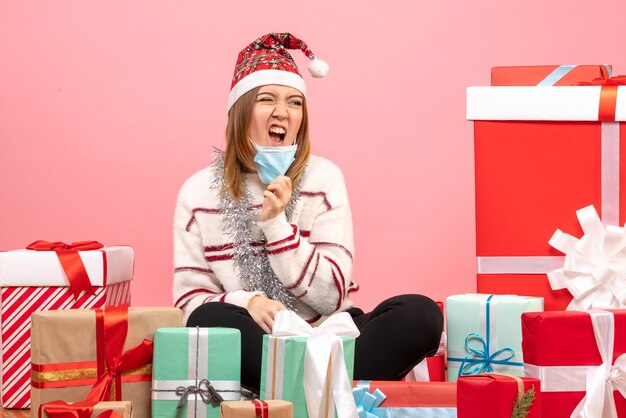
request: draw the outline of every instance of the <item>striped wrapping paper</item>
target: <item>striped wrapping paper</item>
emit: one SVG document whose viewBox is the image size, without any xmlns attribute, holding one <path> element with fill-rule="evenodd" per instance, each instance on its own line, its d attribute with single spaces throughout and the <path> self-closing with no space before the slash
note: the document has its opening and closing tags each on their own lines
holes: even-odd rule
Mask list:
<svg viewBox="0 0 626 418">
<path fill-rule="evenodd" d="M 98 286 L 93 296 L 83 292 L 76 300 L 67 285 L 59 281 L 64 278 L 60 265 L 56 260 L 54 252 L 9 251 L 0 253 L 0 304 L 1 390 L 1 400 L 3 408 L 28 408 L 30 404 L 30 371 L 31 367 L 30 342 L 30 316 L 35 311 L 71 309 L 85 309 L 130 303 L 130 282 L 133 274 L 134 252 L 130 246 L 104 247 L 102 251 L 85 251 L 80 254 L 93 286 Z M 28 272 L 29 264 L 34 267 Z M 41 286 L 44 282 L 51 286 Z M 33 270 L 38 271 L 37 275 L 33 274 Z M 16 272 L 25 272 L 17 276 Z M 31 253 L 33 258 L 27 258 Z"/>
</svg>

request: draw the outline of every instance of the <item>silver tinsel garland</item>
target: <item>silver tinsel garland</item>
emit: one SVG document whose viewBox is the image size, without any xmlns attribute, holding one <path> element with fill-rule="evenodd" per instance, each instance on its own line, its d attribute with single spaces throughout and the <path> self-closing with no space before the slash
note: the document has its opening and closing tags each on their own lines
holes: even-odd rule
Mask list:
<svg viewBox="0 0 626 418">
<path fill-rule="evenodd" d="M 222 223 L 222 231 L 230 236 L 234 245 L 233 260 L 242 285 L 247 290 L 263 291 L 268 298 L 281 302 L 287 309 L 295 310 L 296 297 L 284 287 L 273 271 L 264 245 L 260 246 L 252 246 L 253 243 L 258 242 L 253 233 L 253 228 L 258 221 L 259 211 L 249 209 L 253 206 L 251 193 L 244 182 L 244 196 L 238 201 L 234 202 L 225 186 L 224 177 L 224 153 L 216 148 L 212 165 L 214 177 L 211 188 L 217 190 L 219 195 L 219 202 L 218 206 Z M 298 200 L 299 186 L 292 193 L 291 198 L 285 209 L 286 218 L 290 220 L 295 206 Z"/>
</svg>

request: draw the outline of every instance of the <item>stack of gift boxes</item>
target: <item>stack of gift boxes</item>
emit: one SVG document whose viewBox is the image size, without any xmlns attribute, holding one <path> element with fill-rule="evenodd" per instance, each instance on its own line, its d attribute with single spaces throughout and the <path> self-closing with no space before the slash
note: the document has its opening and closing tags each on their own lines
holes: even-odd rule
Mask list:
<svg viewBox="0 0 626 418">
<path fill-rule="evenodd" d="M 457 297 L 448 298 L 449 375 L 458 374 L 457 401 L 458 417 L 626 417 L 626 312 L 626 239 L 622 225 L 626 219 L 626 193 L 619 193 L 623 175 L 619 163 L 626 149 L 621 143 L 625 136 L 621 121 L 626 120 L 626 94 L 619 85 L 626 82 L 623 77 L 612 77 L 610 66 L 501 67 L 492 69 L 492 86 L 467 88 L 467 118 L 474 123 L 475 166 L 476 172 L 477 287 L 481 295 L 464 295 L 466 308 L 455 307 Z M 480 327 L 452 319 L 462 311 L 471 312 Z"/>
<path fill-rule="evenodd" d="M 359 333 L 348 314 L 333 315 L 315 330 L 290 311 L 279 312 L 271 334 L 264 337 L 260 399 L 242 401 L 240 381 L 241 354 L 239 330 L 223 328 L 184 328 L 177 308 L 128 308 L 134 259 L 132 247 L 104 247 L 95 241 L 70 244 L 37 241 L 24 250 L 0 252 L 0 301 L 2 348 L 2 404 L 4 408 L 31 408 L 32 416 L 93 418 L 254 417 L 282 418 L 471 417 L 626 417 L 626 251 L 626 234 L 620 226 L 626 219 L 626 193 L 620 193 L 622 154 L 626 154 L 621 123 L 626 117 L 626 79 L 612 76 L 609 66 L 577 66 L 493 67 L 491 87 L 469 87 L 467 94 L 467 117 L 474 122 L 476 181 L 477 293 L 449 296 L 445 308 L 446 329 L 437 354 L 418 363 L 402 382 L 352 381 L 354 342 Z"/>
</svg>

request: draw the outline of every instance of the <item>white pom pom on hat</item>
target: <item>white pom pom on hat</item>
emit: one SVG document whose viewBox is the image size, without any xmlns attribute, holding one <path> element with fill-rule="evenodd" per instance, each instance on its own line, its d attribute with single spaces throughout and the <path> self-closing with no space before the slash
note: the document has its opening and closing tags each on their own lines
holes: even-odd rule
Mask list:
<svg viewBox="0 0 626 418">
<path fill-rule="evenodd" d="M 326 62 L 322 60 L 317 58 L 313 58 L 309 64 L 308 69 L 311 75 L 316 78 L 321 78 L 327 76 L 329 72 L 329 66 Z"/>
<path fill-rule="evenodd" d="M 288 33 L 269 33 L 257 39 L 246 47 L 239 53 L 229 94 L 228 109 L 243 95 L 254 88 L 264 85 L 275 84 L 293 87 L 300 91 L 306 96 L 306 88 L 305 83 L 293 59 L 287 50 L 301 50 L 311 61 L 307 67 L 312 77 L 319 78 L 327 76 L 329 72 L 329 65 L 324 61 L 317 58 L 303 41 Z"/>
</svg>

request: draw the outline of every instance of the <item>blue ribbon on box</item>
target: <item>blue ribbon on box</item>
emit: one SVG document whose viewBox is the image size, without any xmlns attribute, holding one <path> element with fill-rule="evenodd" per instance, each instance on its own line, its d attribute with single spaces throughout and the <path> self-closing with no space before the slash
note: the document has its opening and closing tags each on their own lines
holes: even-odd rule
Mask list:
<svg viewBox="0 0 626 418">
<path fill-rule="evenodd" d="M 386 399 L 386 395 L 378 389 L 371 393 L 368 391 L 369 387 L 365 387 L 360 381 L 358 386 L 353 389 L 353 393 L 357 407 L 358 418 L 414 418 L 418 417 L 423 418 L 457 418 L 457 413 L 456 408 L 434 407 L 403 407 L 381 408 L 378 406 Z"/>
<path fill-rule="evenodd" d="M 477 333 L 471 333 L 466 337 L 464 345 L 465 349 L 468 353 L 464 358 L 459 358 L 449 357 L 448 361 L 462 362 L 457 376 L 478 374 L 486 372 L 494 372 L 492 365 L 506 365 L 523 367 L 523 363 L 510 361 L 515 357 L 515 351 L 509 347 L 503 348 L 492 353 L 490 346 L 491 337 L 490 333 L 491 325 L 491 301 L 494 295 L 490 295 L 486 301 L 486 324 L 485 328 L 486 338 Z M 478 340 L 482 346 L 478 349 L 470 347 L 470 341 L 474 339 Z"/>
<path fill-rule="evenodd" d="M 465 347 L 469 354 L 464 358 L 459 370 L 458 376 L 465 375 L 471 375 L 494 371 L 491 364 L 508 365 L 523 365 L 523 363 L 518 363 L 509 361 L 515 356 L 515 352 L 510 348 L 503 348 L 489 355 L 489 345 L 481 335 L 474 333 L 470 333 L 465 340 Z M 482 350 L 469 347 L 470 339 L 477 339 L 482 345 Z M 497 359 L 498 356 L 509 354 L 505 358 Z"/>
<path fill-rule="evenodd" d="M 373 393 L 369 393 L 366 387 L 361 386 L 359 387 L 353 388 L 353 393 L 357 407 L 358 418 L 377 418 L 381 417 L 373 412 L 374 408 L 376 408 L 386 399 L 386 395 L 377 388 Z"/>
<path fill-rule="evenodd" d="M 392 408 L 377 408 L 374 410 L 377 418 L 457 418 L 457 409 L 452 407 L 448 408 L 426 407 L 394 407 Z"/>
</svg>

